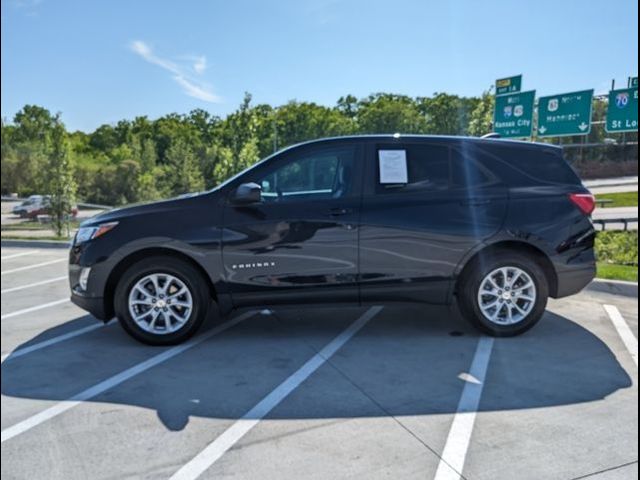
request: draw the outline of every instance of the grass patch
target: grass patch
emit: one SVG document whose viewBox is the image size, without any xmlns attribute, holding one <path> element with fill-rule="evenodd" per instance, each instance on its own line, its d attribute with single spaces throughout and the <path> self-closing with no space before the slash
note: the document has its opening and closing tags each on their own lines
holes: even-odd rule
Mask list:
<svg viewBox="0 0 640 480">
<path fill-rule="evenodd" d="M 23 222 L 1 225 L 1 231 L 52 231 L 52 223 L 42 223 L 35 221 L 27 221 Z M 76 220 L 70 221 L 70 229 L 73 230 L 79 227 L 80 222 Z"/>
<path fill-rule="evenodd" d="M 613 193 L 607 194 L 597 195 L 597 200 L 610 200 L 613 202 L 604 205 L 605 208 L 622 207 L 627 207 L 638 206 L 638 192 L 621 192 L 619 193 Z"/>
<path fill-rule="evenodd" d="M 1 240 L 20 240 L 43 241 L 63 241 L 67 242 L 71 241 L 72 237 L 59 237 L 54 235 L 46 236 L 38 236 L 38 237 L 19 235 L 3 235 Z"/>
<path fill-rule="evenodd" d="M 595 247 L 598 261 L 597 270 L 597 277 L 605 279 L 625 280 L 634 282 L 638 281 L 638 231 L 606 231 L 597 233 Z"/>
<path fill-rule="evenodd" d="M 603 279 L 621 280 L 634 282 L 638 282 L 638 266 L 620 265 L 603 263 L 599 262 L 597 265 L 597 277 Z"/>
</svg>

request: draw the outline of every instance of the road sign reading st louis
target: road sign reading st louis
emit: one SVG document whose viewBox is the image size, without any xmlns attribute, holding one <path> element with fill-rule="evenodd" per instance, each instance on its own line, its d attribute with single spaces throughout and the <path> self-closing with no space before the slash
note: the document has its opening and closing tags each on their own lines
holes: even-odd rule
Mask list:
<svg viewBox="0 0 640 480">
<path fill-rule="evenodd" d="M 513 94 L 497 96 L 495 100 L 494 121 L 494 131 L 504 137 L 519 138 L 530 137 L 532 133 L 535 91 L 530 91 Z"/>
<path fill-rule="evenodd" d="M 538 136 L 543 137 L 577 135 L 586 135 L 590 133 L 591 129 L 591 125 L 593 90 L 586 90 L 584 91 L 574 92 L 544 97 L 540 97 L 538 103 Z"/>
<path fill-rule="evenodd" d="M 626 89 L 612 90 L 609 94 L 609 102 L 606 121 L 605 128 L 608 133 L 626 132 L 638 132 L 638 88 L 628 88 Z"/>
</svg>

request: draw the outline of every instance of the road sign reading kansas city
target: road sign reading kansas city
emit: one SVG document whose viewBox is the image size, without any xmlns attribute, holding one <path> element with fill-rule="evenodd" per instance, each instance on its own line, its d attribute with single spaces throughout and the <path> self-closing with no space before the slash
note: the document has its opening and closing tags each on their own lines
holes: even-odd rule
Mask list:
<svg viewBox="0 0 640 480">
<path fill-rule="evenodd" d="M 609 94 L 609 102 L 605 127 L 607 132 L 611 133 L 622 132 L 632 132 L 638 130 L 638 88 L 628 88 L 626 89 L 612 90 Z"/>
<path fill-rule="evenodd" d="M 544 97 L 540 97 L 538 103 L 538 135 L 542 137 L 554 136 L 583 135 L 589 134 L 591 129 L 591 123 L 593 90 L 586 90 L 584 91 L 574 92 Z"/>
<path fill-rule="evenodd" d="M 501 95 L 519 92 L 521 91 L 522 75 L 516 75 L 518 76 L 509 77 L 496 80 L 496 95 Z"/>
<path fill-rule="evenodd" d="M 495 100 L 494 121 L 494 131 L 504 137 L 519 138 L 531 136 L 532 132 L 535 91 L 530 91 L 513 94 L 497 96 Z"/>
</svg>

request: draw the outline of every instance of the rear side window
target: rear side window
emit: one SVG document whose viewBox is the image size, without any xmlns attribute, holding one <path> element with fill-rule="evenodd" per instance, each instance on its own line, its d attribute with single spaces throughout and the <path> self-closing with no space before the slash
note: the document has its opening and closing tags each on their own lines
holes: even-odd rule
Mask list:
<svg viewBox="0 0 640 480">
<path fill-rule="evenodd" d="M 565 161 L 560 152 L 557 153 L 536 148 L 501 148 L 495 150 L 500 164 L 493 163 L 499 171 L 495 172 L 503 177 L 508 176 L 505 180 L 510 183 L 523 184 L 548 183 L 578 185 L 582 182 L 570 165 Z"/>
<path fill-rule="evenodd" d="M 452 149 L 451 164 L 451 183 L 453 188 L 477 188 L 494 184 L 498 181 L 497 177 L 487 168 L 483 166 L 480 161 L 483 155 L 475 150 L 467 151 L 466 149 L 461 151 L 456 148 Z"/>
<path fill-rule="evenodd" d="M 385 183 L 380 167 L 380 162 L 375 162 L 378 166 L 377 185 L 376 189 L 377 193 L 447 190 L 450 184 L 450 176 L 449 147 L 439 145 L 406 145 L 401 148 L 396 145 L 388 148 L 382 146 L 378 149 L 377 156 L 379 160 L 381 153 L 391 150 L 403 151 L 406 159 L 407 183 Z"/>
</svg>

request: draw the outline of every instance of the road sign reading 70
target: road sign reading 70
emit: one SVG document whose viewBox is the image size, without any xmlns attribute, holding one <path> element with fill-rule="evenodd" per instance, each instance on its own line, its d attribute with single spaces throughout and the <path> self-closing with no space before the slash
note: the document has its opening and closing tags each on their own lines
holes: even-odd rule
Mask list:
<svg viewBox="0 0 640 480">
<path fill-rule="evenodd" d="M 609 101 L 605 128 L 608 133 L 627 132 L 633 132 L 638 130 L 638 87 L 609 91 Z"/>
<path fill-rule="evenodd" d="M 586 135 L 590 133 L 591 125 L 593 90 L 586 90 L 584 91 L 574 92 L 544 97 L 539 97 L 538 108 L 538 135 L 542 137 L 557 136 L 580 135 Z"/>
</svg>

